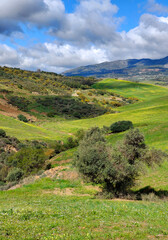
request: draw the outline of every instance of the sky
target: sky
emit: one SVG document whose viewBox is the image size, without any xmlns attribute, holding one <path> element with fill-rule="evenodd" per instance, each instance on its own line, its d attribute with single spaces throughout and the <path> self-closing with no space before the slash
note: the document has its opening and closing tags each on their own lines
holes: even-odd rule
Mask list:
<svg viewBox="0 0 168 240">
<path fill-rule="evenodd" d="M 33 70 L 41 69 L 42 70 L 60 73 L 67 70 L 81 66 L 99 63 L 107 61 L 121 60 L 133 58 L 150 58 L 154 59 L 168 56 L 168 0 L 0 0 L 0 66 L 18 67 L 22 69 Z"/>
</svg>

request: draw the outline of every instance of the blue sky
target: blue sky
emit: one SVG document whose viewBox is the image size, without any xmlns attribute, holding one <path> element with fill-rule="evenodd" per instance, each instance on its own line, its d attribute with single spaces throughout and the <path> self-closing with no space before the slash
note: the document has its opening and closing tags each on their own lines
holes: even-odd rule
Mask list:
<svg viewBox="0 0 168 240">
<path fill-rule="evenodd" d="M 73 68 L 84 65 L 99 63 L 105 61 L 109 61 L 132 58 L 160 58 L 168 55 L 168 0 L 79 0 L 0 0 L 0 9 L 4 9 L 0 13 L 0 66 L 4 65 L 14 67 L 33 70 L 40 69 L 49 71 L 60 72 Z"/>
</svg>

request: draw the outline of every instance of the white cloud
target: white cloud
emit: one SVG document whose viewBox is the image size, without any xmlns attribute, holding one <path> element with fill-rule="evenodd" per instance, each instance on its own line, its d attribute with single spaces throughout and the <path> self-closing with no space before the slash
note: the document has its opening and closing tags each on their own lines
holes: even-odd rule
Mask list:
<svg viewBox="0 0 168 240">
<path fill-rule="evenodd" d="M 168 13 L 168 7 L 165 6 L 156 2 L 155 0 L 148 0 L 148 2 L 146 6 L 146 7 L 149 12 L 162 14 L 167 13 Z"/>
<path fill-rule="evenodd" d="M 61 39 L 72 42 L 76 44 L 91 44 L 89 43 L 96 44 L 105 43 L 111 41 L 118 41 L 118 35 L 116 32 L 116 25 L 123 19 L 118 19 L 113 16 L 118 12 L 118 7 L 110 2 L 110 0 L 81 0 L 79 5 L 76 9 L 75 12 L 71 14 L 67 14 L 61 28 L 58 29 L 53 27 L 50 29 L 50 33 Z"/>
<path fill-rule="evenodd" d="M 87 65 L 91 63 L 95 63 L 100 62 L 107 60 L 107 58 L 104 50 L 100 49 L 96 49 L 95 47 L 91 47 L 90 49 L 82 49 L 72 46 L 68 44 L 62 45 L 55 43 L 45 43 L 43 44 L 37 45 L 32 48 L 27 49 L 23 48 L 20 49 L 21 57 L 22 58 L 21 62 L 21 66 L 22 68 L 35 69 L 40 68 L 44 70 L 54 71 L 59 72 L 66 70 L 75 66 Z"/>
<path fill-rule="evenodd" d="M 131 30 L 126 34 L 127 40 L 128 41 L 132 43 L 132 51 L 134 51 L 134 56 L 135 54 L 139 57 L 145 57 L 158 58 L 163 56 L 168 55 L 168 41 L 166 40 L 168 36 L 168 18 L 161 17 L 157 17 L 153 15 L 148 14 L 144 14 L 141 18 L 139 26 Z M 131 48 L 130 51 L 131 53 Z"/>
<path fill-rule="evenodd" d="M 160 17 L 150 14 L 146 14 L 142 15 L 138 26 L 127 32 L 117 32 L 117 25 L 122 19 L 114 17 L 119 8 L 110 2 L 110 0 L 80 0 L 78 6 L 73 13 L 69 14 L 65 13 L 65 9 L 62 0 L 1 0 L 0 3 L 0 10 L 2 7 L 4 11 L 0 13 L 0 33 L 13 36 L 17 36 L 12 32 L 22 32 L 19 23 L 32 23 L 39 27 L 45 27 L 56 38 L 56 42 L 46 42 L 37 44 L 33 46 L 25 47 L 17 47 L 17 51 L 6 45 L 0 45 L 0 64 L 5 65 L 16 66 L 27 69 L 35 69 L 39 68 L 50 71 L 61 72 L 70 68 L 113 60 L 133 58 L 142 58 L 146 57 L 153 58 L 159 58 L 168 55 L 168 17 Z M 148 3 L 155 3 L 153 0 Z M 4 20 L 8 17 L 8 21 Z"/>
<path fill-rule="evenodd" d="M 0 33 L 6 34 L 8 33 L 9 34 L 15 31 L 22 31 L 19 25 L 19 23 L 25 23 L 23 24 L 31 23 L 41 28 L 46 27 L 52 26 L 60 28 L 61 22 L 64 18 L 65 10 L 63 2 L 60 0 L 1 0 L 0 3 Z M 8 29 L 10 25 L 10 32 Z"/>
<path fill-rule="evenodd" d="M 19 65 L 19 58 L 17 52 L 17 51 L 10 47 L 5 44 L 0 44 L 0 64 L 2 65 L 15 66 Z"/>
</svg>

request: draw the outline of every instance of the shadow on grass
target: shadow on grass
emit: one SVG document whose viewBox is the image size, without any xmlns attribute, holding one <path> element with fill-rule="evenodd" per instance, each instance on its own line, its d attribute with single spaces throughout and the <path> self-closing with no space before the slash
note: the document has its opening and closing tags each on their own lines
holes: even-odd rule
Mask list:
<svg viewBox="0 0 168 240">
<path fill-rule="evenodd" d="M 96 194 L 96 198 L 107 199 L 115 199 L 132 200 L 137 200 L 142 201 L 140 200 L 146 201 L 150 201 L 167 200 L 168 198 L 168 191 L 166 190 L 158 190 L 158 191 L 153 188 L 149 186 L 147 186 L 137 191 L 131 191 L 123 193 L 116 193 L 108 191 L 104 189 L 103 191 L 99 192 Z"/>
<path fill-rule="evenodd" d="M 160 199 L 168 198 L 168 191 L 166 190 L 158 190 L 158 191 L 153 188 L 149 186 L 147 186 L 137 191 L 132 192 L 132 194 L 135 194 L 137 199 L 138 200 L 142 200 L 144 195 L 147 195 L 145 196 L 152 194 Z"/>
</svg>

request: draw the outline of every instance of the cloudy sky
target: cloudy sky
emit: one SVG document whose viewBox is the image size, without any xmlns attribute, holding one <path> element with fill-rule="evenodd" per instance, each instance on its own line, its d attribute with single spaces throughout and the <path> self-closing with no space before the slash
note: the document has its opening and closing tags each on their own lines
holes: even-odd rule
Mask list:
<svg viewBox="0 0 168 240">
<path fill-rule="evenodd" d="M 35 70 L 40 68 L 41 70 L 52 71 L 59 73 L 69 69 L 84 65 L 99 63 L 105 61 L 109 61 L 132 58 L 159 58 L 168 56 L 168 0 L 0 0 L 0 65 L 3 66 L 19 67 L 23 69 Z"/>
</svg>

